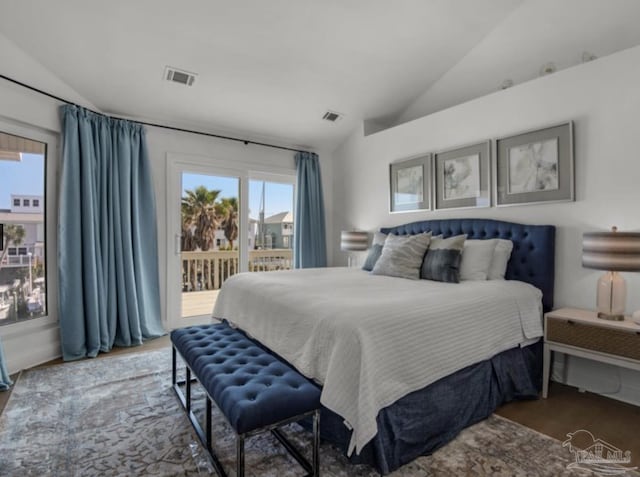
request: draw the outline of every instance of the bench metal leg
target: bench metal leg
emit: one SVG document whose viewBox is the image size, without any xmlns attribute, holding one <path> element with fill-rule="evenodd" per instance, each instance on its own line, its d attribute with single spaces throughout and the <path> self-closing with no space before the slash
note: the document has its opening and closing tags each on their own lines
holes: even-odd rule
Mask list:
<svg viewBox="0 0 640 477">
<path fill-rule="evenodd" d="M 212 403 L 210 398 L 207 394 L 206 398 L 205 411 L 206 441 L 207 439 L 207 449 L 211 454 L 212 450 L 212 444 L 211 446 L 212 438 Z"/>
<path fill-rule="evenodd" d="M 191 413 L 191 371 L 188 366 L 186 369 L 186 407 L 187 413 Z"/>
<path fill-rule="evenodd" d="M 237 463 L 236 461 L 237 469 L 236 473 L 237 477 L 244 477 L 245 469 L 245 463 L 244 448 L 245 438 L 243 434 L 236 435 L 236 454 Z"/>
<path fill-rule="evenodd" d="M 319 477 L 320 473 L 319 466 L 320 428 L 320 410 L 316 410 L 313 417 L 313 438 L 312 471 L 312 477 Z"/>
<path fill-rule="evenodd" d="M 208 409 L 204 409 L 207 419 L 204 432 L 201 426 L 191 408 L 191 383 L 198 380 L 192 374 L 188 366 L 186 368 L 186 379 L 174 382 L 172 387 L 185 411 L 190 422 L 194 429 L 198 438 L 202 444 L 208 451 L 215 470 L 220 477 L 227 477 L 221 463 L 212 449 L 211 442 L 212 442 L 211 431 L 211 400 L 207 399 Z M 181 391 L 180 386 L 185 386 L 187 396 Z M 173 348 L 173 352 L 174 358 L 177 350 Z"/>
<path fill-rule="evenodd" d="M 245 439 L 249 437 L 270 430 L 290 454 L 307 472 L 306 477 L 319 477 L 320 411 L 316 409 L 313 413 L 309 413 L 244 434 L 236 435 L 237 477 L 245 477 Z M 201 426 L 192 410 L 192 391 L 191 384 L 198 381 L 188 366 L 185 367 L 186 375 L 185 380 L 177 380 L 177 349 L 172 347 L 172 386 L 190 421 L 200 441 L 208 452 L 215 470 L 220 477 L 228 477 L 223 467 L 212 447 L 212 399 L 207 394 L 205 405 L 205 431 Z M 305 417 L 306 416 L 313 416 L 313 434 L 312 463 L 310 464 L 305 458 L 285 436 L 278 427 Z M 179 388 L 185 385 L 185 393 Z"/>
<path fill-rule="evenodd" d="M 172 347 L 172 384 L 174 387 L 177 383 L 177 352 L 175 348 L 176 347 Z"/>
</svg>

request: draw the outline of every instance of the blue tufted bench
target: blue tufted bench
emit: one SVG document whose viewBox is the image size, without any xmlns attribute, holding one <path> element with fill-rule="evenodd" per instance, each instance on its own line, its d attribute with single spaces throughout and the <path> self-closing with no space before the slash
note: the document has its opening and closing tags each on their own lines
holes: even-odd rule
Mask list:
<svg viewBox="0 0 640 477">
<path fill-rule="evenodd" d="M 269 430 L 312 477 L 319 476 L 319 428 L 320 388 L 301 375 L 297 371 L 240 331 L 224 323 L 188 327 L 171 331 L 172 351 L 172 384 L 200 440 L 210 453 L 216 470 L 223 477 L 227 476 L 211 445 L 211 406 L 214 401 L 236 434 L 237 476 L 244 477 L 244 442 L 247 437 Z M 313 416 L 313 456 L 311 465 L 277 428 L 281 426 Z M 191 383 L 197 379 L 206 392 L 205 421 L 204 432 L 191 408 Z M 183 382 L 177 380 L 177 353 L 186 365 L 186 376 Z"/>
</svg>

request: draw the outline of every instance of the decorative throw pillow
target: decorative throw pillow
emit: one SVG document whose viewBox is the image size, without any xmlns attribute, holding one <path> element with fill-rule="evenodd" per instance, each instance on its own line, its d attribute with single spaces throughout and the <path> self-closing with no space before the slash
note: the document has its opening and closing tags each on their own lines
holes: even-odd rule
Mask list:
<svg viewBox="0 0 640 477">
<path fill-rule="evenodd" d="M 371 246 L 368 252 L 368 254 L 364 263 L 362 269 L 368 271 L 372 271 L 374 267 L 381 255 L 383 249 L 383 245 L 375 243 Z"/>
<path fill-rule="evenodd" d="M 375 232 L 373 237 L 372 244 L 373 245 L 384 245 L 387 236 L 388 235 L 381 232 Z"/>
<path fill-rule="evenodd" d="M 511 240 L 501 239 L 495 239 L 497 242 L 492 261 L 487 278 L 490 280 L 501 279 L 505 278 L 506 269 L 513 249 L 513 243 Z"/>
<path fill-rule="evenodd" d="M 460 273 L 459 269 L 461 257 L 461 253 L 466 239 L 466 234 L 445 238 L 433 238 L 423 262 L 420 273 L 420 278 L 444 282 L 457 283 L 460 281 Z"/>
<path fill-rule="evenodd" d="M 399 236 L 392 234 L 388 235 L 383 246 L 381 255 L 373 268 L 372 273 L 376 275 L 384 275 L 418 280 L 420 277 L 420 268 L 424 257 L 430 243 L 431 233 L 422 233 L 415 235 L 405 235 Z"/>
<path fill-rule="evenodd" d="M 463 248 L 460 267 L 460 280 L 486 280 L 494 255 L 497 243 L 497 239 L 489 239 L 485 240 L 466 240 Z"/>
</svg>

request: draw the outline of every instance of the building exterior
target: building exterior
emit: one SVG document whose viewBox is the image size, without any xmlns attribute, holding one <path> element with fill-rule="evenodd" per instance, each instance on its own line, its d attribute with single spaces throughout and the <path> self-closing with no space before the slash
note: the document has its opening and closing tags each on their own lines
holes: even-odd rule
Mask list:
<svg viewBox="0 0 640 477">
<path fill-rule="evenodd" d="M 265 244 L 264 248 L 277 249 L 293 249 L 293 215 L 290 211 L 285 211 L 266 218 L 264 222 L 265 230 Z M 259 237 L 256 242 L 259 243 Z"/>
<path fill-rule="evenodd" d="M 39 196 L 11 194 L 10 209 L 0 209 L 0 223 L 5 225 L 17 225 L 22 227 L 26 233 L 20 244 L 10 243 L 4 243 L 3 247 L 7 247 L 7 253 L 4 259 L 0 270 L 28 267 L 30 259 L 33 264 L 44 264 L 45 252 L 44 198 Z M 2 274 L 0 274 L 0 283 L 2 280 Z"/>
<path fill-rule="evenodd" d="M 230 245 L 225 235 L 224 229 L 221 227 L 215 231 L 213 250 L 228 250 Z M 258 221 L 249 217 L 248 230 L 248 244 L 249 250 L 253 250 L 255 247 L 255 241 L 256 239 L 258 226 L 257 225 Z M 237 239 L 233 244 L 234 251 L 239 248 L 239 244 Z"/>
</svg>

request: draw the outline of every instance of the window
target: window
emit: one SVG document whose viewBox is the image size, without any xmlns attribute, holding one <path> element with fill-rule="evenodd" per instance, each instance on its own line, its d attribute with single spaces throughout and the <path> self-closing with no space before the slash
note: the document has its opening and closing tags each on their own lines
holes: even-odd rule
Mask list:
<svg viewBox="0 0 640 477">
<path fill-rule="evenodd" d="M 0 131 L 0 209 L 6 209 L 3 219 L 3 228 L 4 242 L 7 246 L 4 251 L 0 250 L 0 291 L 0 326 L 16 323 L 47 315 L 46 270 L 47 261 L 46 250 L 46 209 L 45 188 L 46 166 L 46 143 Z M 10 211 L 10 203 L 15 207 L 42 207 L 42 212 L 31 209 L 28 214 Z"/>
</svg>

